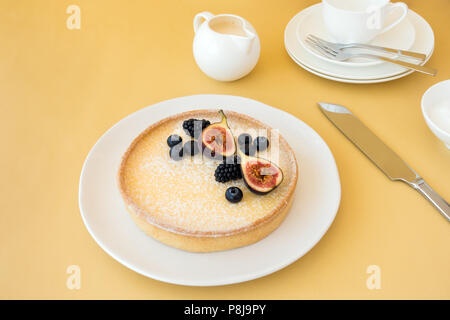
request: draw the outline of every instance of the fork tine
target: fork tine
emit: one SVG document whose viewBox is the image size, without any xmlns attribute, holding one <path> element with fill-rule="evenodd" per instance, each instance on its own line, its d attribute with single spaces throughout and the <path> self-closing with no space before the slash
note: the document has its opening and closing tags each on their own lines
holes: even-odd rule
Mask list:
<svg viewBox="0 0 450 320">
<path fill-rule="evenodd" d="M 314 42 L 308 38 L 304 40 L 309 46 L 320 54 L 326 56 L 324 57 L 328 57 L 330 56 L 326 51 L 321 48 Z"/>
<path fill-rule="evenodd" d="M 305 42 L 309 44 L 312 48 L 320 54 L 326 57 L 327 58 L 334 59 L 335 57 L 322 48 L 320 47 L 314 42 L 309 39 L 305 39 Z"/>
<path fill-rule="evenodd" d="M 313 44 L 314 43 L 323 50 L 326 51 L 326 52 L 334 57 L 336 57 L 337 53 L 337 52 L 330 49 L 318 41 L 312 40 Z"/>
<path fill-rule="evenodd" d="M 316 42 L 317 45 L 326 51 L 330 54 L 334 56 L 337 56 L 338 52 L 333 50 L 319 42 Z"/>
<path fill-rule="evenodd" d="M 334 43 L 329 42 L 312 34 L 309 34 L 307 35 L 323 43 L 334 45 Z"/>
<path fill-rule="evenodd" d="M 333 53 L 338 53 L 337 48 L 333 47 L 333 44 L 330 43 L 317 37 L 313 35 L 309 34 L 307 37 L 311 38 L 309 39 L 317 43 L 319 43 L 323 46 L 327 48 L 329 50 L 335 52 Z"/>
</svg>

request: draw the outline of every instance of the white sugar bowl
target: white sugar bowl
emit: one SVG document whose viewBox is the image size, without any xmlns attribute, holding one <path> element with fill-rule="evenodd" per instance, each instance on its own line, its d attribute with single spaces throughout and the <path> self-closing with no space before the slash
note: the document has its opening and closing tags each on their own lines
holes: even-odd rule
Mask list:
<svg viewBox="0 0 450 320">
<path fill-rule="evenodd" d="M 205 74 L 214 79 L 221 81 L 231 81 L 239 79 L 251 72 L 257 63 L 260 55 L 260 40 L 253 26 L 246 20 L 236 15 L 226 14 L 214 15 L 208 12 L 203 12 L 196 15 L 194 19 L 194 29 L 195 35 L 193 43 L 193 52 L 196 63 Z"/>
<path fill-rule="evenodd" d="M 448 149 L 450 149 L 450 80 L 446 80 L 435 84 L 424 93 L 421 103 L 422 111 L 424 118 L 431 131 L 445 144 Z"/>
</svg>

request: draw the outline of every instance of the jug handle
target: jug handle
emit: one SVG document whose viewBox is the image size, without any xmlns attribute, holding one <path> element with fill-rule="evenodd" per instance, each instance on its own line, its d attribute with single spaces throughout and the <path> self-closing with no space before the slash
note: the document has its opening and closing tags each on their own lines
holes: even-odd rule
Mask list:
<svg viewBox="0 0 450 320">
<path fill-rule="evenodd" d="M 204 21 L 207 21 L 214 17 L 214 16 L 212 13 L 208 12 L 205 11 L 205 12 L 198 13 L 194 18 L 193 27 L 194 25 L 194 32 L 196 33 L 200 26 Z"/>
</svg>

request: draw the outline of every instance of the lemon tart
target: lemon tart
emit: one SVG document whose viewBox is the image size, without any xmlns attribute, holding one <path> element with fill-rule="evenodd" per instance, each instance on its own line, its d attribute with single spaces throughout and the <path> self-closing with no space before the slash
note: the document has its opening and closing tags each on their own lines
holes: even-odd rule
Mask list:
<svg viewBox="0 0 450 320">
<path fill-rule="evenodd" d="M 278 132 L 259 121 L 246 115 L 226 110 L 222 115 L 216 110 L 195 110 L 168 117 L 150 126 L 134 140 L 123 155 L 118 174 L 118 185 L 127 210 L 138 227 L 158 241 L 179 249 L 195 252 L 210 252 L 231 249 L 255 243 L 269 234 L 279 226 L 286 216 L 292 204 L 298 177 L 298 167 L 294 153 L 286 141 Z M 202 142 L 206 126 L 213 127 L 222 122 L 232 134 L 235 150 L 235 159 L 248 158 L 246 163 L 267 163 L 280 170 L 281 177 L 273 178 L 274 184 L 272 188 L 256 190 L 248 182 L 254 181 L 254 177 L 248 178 L 247 169 L 252 166 L 243 167 L 244 160 L 239 161 L 242 174 L 237 174 L 235 168 L 228 170 L 222 165 L 223 174 L 217 174 L 218 168 L 224 161 L 213 154 L 206 155 L 204 151 L 212 150 Z M 200 126 L 200 135 L 196 136 L 187 130 L 186 122 L 190 119 L 200 119 L 205 126 Z M 253 144 L 240 145 L 237 137 L 245 133 L 255 140 Z M 231 201 L 228 197 L 230 188 L 240 191 L 238 201 Z M 257 141 L 268 141 L 267 146 L 263 148 L 257 145 Z M 188 144 L 192 146 L 197 145 L 196 149 L 186 148 Z M 178 137 L 168 142 L 168 137 Z M 174 154 L 180 157 L 174 159 Z"/>
</svg>

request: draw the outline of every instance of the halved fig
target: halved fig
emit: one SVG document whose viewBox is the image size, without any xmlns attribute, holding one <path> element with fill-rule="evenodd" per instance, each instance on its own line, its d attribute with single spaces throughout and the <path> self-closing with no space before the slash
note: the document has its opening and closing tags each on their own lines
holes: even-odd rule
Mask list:
<svg viewBox="0 0 450 320">
<path fill-rule="evenodd" d="M 232 133 L 228 125 L 226 117 L 223 111 L 221 109 L 218 113 L 222 116 L 222 120 L 219 122 L 213 123 L 206 127 L 202 132 L 202 143 L 204 148 L 208 149 L 210 155 L 214 157 L 218 155 L 225 157 L 232 156 L 236 151 L 236 146 L 234 138 Z"/>
<path fill-rule="evenodd" d="M 266 194 L 273 190 L 283 182 L 283 173 L 280 168 L 270 161 L 265 159 L 246 155 L 240 150 L 238 148 L 238 154 L 242 161 L 240 161 L 243 180 L 250 191 L 261 195 Z"/>
</svg>

